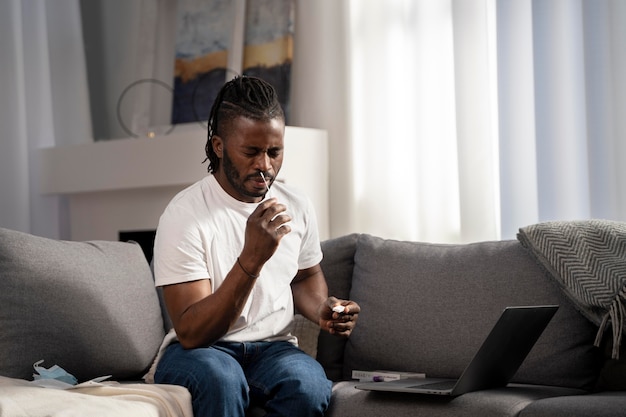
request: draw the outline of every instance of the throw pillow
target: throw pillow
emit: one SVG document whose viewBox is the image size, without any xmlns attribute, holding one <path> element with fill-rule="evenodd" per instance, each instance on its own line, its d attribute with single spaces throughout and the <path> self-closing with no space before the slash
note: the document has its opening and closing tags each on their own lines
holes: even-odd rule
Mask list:
<svg viewBox="0 0 626 417">
<path fill-rule="evenodd" d="M 164 336 L 163 323 L 157 297 L 148 263 L 139 245 L 132 243 L 108 241 L 75 242 L 49 239 L 11 230 L 0 228 L 0 327 L 2 334 L 0 341 L 0 374 L 12 378 L 32 379 L 33 363 L 43 359 L 43 366 L 48 367 L 56 364 L 77 377 L 80 382 L 100 376 L 111 375 L 116 379 L 139 378 L 150 365 Z"/>
</svg>

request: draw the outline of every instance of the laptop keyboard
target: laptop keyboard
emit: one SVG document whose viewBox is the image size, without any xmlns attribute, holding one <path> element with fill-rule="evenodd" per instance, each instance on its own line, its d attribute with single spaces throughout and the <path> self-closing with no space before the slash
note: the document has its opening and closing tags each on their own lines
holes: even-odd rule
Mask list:
<svg viewBox="0 0 626 417">
<path fill-rule="evenodd" d="M 456 382 L 455 380 L 449 380 L 447 381 L 443 381 L 437 382 L 418 385 L 412 386 L 410 388 L 428 389 L 441 390 L 449 390 L 453 388 L 455 386 Z"/>
</svg>

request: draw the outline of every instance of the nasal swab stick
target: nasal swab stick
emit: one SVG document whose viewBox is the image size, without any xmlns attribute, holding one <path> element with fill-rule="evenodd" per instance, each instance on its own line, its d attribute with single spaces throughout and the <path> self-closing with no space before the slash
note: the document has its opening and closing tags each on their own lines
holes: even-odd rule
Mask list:
<svg viewBox="0 0 626 417">
<path fill-rule="evenodd" d="M 264 182 L 268 193 L 270 192 L 270 190 L 266 179 L 262 171 L 260 171 L 260 174 Z"/>
</svg>

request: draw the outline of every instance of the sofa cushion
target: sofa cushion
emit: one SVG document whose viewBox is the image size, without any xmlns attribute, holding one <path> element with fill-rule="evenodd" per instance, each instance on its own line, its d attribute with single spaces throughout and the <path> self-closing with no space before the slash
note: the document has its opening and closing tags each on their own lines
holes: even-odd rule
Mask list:
<svg viewBox="0 0 626 417">
<path fill-rule="evenodd" d="M 561 307 L 514 378 L 518 382 L 578 388 L 592 388 L 601 366 L 601 353 L 592 346 L 595 333 L 594 326 L 574 309 L 570 302 L 546 276 L 517 241 L 485 242 L 469 244 L 446 245 L 386 240 L 362 234 L 357 243 L 351 298 L 360 304 L 362 310 L 357 324 L 346 346 L 343 377 L 348 378 L 353 369 L 385 369 L 424 372 L 429 376 L 458 377 L 472 357 L 506 306 L 523 305 L 557 304 Z"/>
<path fill-rule="evenodd" d="M 329 294 L 341 299 L 349 299 L 354 263 L 354 257 L 358 235 L 351 234 L 344 236 L 327 240 L 321 243 L 324 256 L 321 265 L 327 282 Z M 346 340 L 320 330 L 318 340 L 317 359 L 323 366 L 329 379 L 337 381 L 343 377 L 343 356 Z"/>
<path fill-rule="evenodd" d="M 49 239 L 0 228 L 0 326 L 2 333 L 0 340 L 0 375 L 16 378 L 32 379 L 34 362 L 44 359 L 43 366 L 48 367 L 57 364 L 82 381 L 99 376 L 110 375 L 117 379 L 139 377 L 150 365 L 164 336 L 162 317 L 148 262 L 138 244 L 108 241 L 74 242 Z"/>
<path fill-rule="evenodd" d="M 584 417 L 590 416 L 597 417 L 623 417 L 626 409 L 626 395 L 622 392 L 603 392 L 589 395 L 577 396 L 563 396 L 538 400 L 528 405 L 519 415 L 521 417 L 573 417 L 577 416 Z"/>
<path fill-rule="evenodd" d="M 494 389 L 471 392 L 454 398 L 445 396 L 416 395 L 387 392 L 368 392 L 355 389 L 353 383 L 345 381 L 334 385 L 332 399 L 326 417 L 376 417 L 383 416 L 406 417 L 439 417 L 470 416 L 495 417 L 518 416 L 521 409 L 538 400 L 564 395 L 571 396 L 585 392 L 569 388 L 519 385 L 510 386 L 505 389 Z"/>
<path fill-rule="evenodd" d="M 618 359 L 612 358 L 613 348 L 613 340 L 612 335 L 609 331 L 605 335 L 602 345 L 604 352 L 605 362 L 599 376 L 595 390 L 598 391 L 626 391 L 626 345 L 623 342 L 619 350 L 620 354 Z"/>
</svg>

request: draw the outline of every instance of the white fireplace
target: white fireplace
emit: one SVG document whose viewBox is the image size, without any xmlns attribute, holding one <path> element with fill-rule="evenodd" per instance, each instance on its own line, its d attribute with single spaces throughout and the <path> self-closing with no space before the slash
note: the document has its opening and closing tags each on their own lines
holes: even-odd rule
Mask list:
<svg viewBox="0 0 626 417">
<path fill-rule="evenodd" d="M 205 157 L 206 129 L 198 124 L 177 125 L 169 135 L 151 138 L 121 139 L 61 147 L 42 149 L 40 153 L 42 168 L 42 192 L 46 194 L 60 194 L 68 196 L 70 209 L 71 240 L 118 240 L 120 231 L 155 230 L 159 217 L 170 199 L 179 191 L 206 175 L 207 165 L 202 163 Z M 321 239 L 329 238 L 329 196 L 328 139 L 326 131 L 287 126 L 285 136 L 285 159 L 278 179 L 305 192 L 313 201 L 318 218 Z"/>
</svg>

